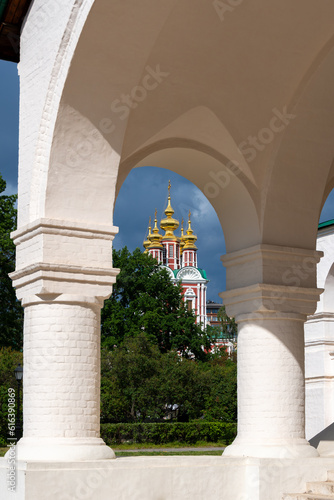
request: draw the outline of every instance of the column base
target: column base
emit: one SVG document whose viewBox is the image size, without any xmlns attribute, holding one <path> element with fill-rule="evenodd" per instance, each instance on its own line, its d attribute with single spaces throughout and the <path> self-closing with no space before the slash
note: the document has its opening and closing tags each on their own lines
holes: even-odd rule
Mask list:
<svg viewBox="0 0 334 500">
<path fill-rule="evenodd" d="M 55 461 L 59 462 L 76 461 L 99 460 L 112 459 L 116 458 L 113 450 L 105 444 L 101 438 L 37 438 L 32 438 L 24 437 L 17 443 L 16 450 L 16 459 L 23 461 Z"/>
<path fill-rule="evenodd" d="M 234 442 L 224 450 L 223 455 L 225 457 L 244 457 L 289 459 L 296 458 L 305 458 L 318 457 L 319 455 L 318 451 L 313 447 L 309 443 L 306 439 L 279 440 L 266 443 L 252 442 L 236 438 Z"/>
</svg>

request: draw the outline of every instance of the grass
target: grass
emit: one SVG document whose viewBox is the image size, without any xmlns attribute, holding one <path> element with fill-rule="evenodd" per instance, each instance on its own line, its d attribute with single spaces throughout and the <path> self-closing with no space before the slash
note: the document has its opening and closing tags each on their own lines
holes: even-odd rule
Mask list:
<svg viewBox="0 0 334 500">
<path fill-rule="evenodd" d="M 143 449 L 166 448 L 197 448 L 206 447 L 204 448 L 213 447 L 211 448 L 219 447 L 223 447 L 227 445 L 224 441 L 212 442 L 199 441 L 192 445 L 187 443 L 177 442 L 173 442 L 161 444 L 143 443 L 126 443 L 111 445 L 114 451 L 123 451 L 135 449 Z"/>
<path fill-rule="evenodd" d="M 214 449 L 216 447 L 221 447 L 226 445 L 222 442 L 211 443 L 205 442 L 198 442 L 194 445 L 184 444 L 186 443 L 173 442 L 175 443 L 168 443 L 161 445 L 156 445 L 149 443 L 129 443 L 112 446 L 113 450 L 115 451 L 116 457 L 143 456 L 157 456 L 186 455 L 221 455 L 223 451 Z M 212 447 L 213 449 L 208 451 L 201 450 L 177 451 L 145 451 L 145 449 L 176 448 L 185 448 L 183 447 L 189 448 Z M 9 448 L 3 447 L 0 450 L 0 457 L 4 456 L 8 449 Z M 129 450 L 135 450 L 144 450 L 132 452 Z"/>
<path fill-rule="evenodd" d="M 145 456 L 181 456 L 179 455 L 186 456 L 201 456 L 205 455 L 222 456 L 222 450 L 199 451 L 200 450 L 192 451 L 169 452 L 167 451 L 152 451 L 148 452 L 142 451 L 135 452 L 123 451 L 117 451 L 114 449 L 116 457 L 122 458 L 122 457 Z"/>
</svg>

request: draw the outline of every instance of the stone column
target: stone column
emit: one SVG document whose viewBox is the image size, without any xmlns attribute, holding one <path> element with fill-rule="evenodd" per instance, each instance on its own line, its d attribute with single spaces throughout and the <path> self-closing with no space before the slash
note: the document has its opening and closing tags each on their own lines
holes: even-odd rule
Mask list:
<svg viewBox="0 0 334 500">
<path fill-rule="evenodd" d="M 114 458 L 114 453 L 100 438 L 100 311 L 104 301 L 111 293 L 118 271 L 112 267 L 112 241 L 117 231 L 114 227 L 93 228 L 79 224 L 55 220 L 42 219 L 19 230 L 13 235 L 17 250 L 17 270 L 12 274 L 18 297 L 25 309 L 24 332 L 24 356 L 23 401 L 24 422 L 23 435 L 17 446 L 18 460 L 90 460 Z"/>
<path fill-rule="evenodd" d="M 235 317 L 238 324 L 238 435 L 234 442 L 224 451 L 224 456 L 280 457 L 278 458 L 317 456 L 317 451 L 309 445 L 305 438 L 305 395 L 304 372 L 304 323 L 308 314 L 314 312 L 321 290 L 316 289 L 316 265 L 322 253 L 302 249 L 262 245 L 251 248 L 223 256 L 223 262 L 227 269 L 227 291 L 222 294 L 228 314 Z"/>
</svg>

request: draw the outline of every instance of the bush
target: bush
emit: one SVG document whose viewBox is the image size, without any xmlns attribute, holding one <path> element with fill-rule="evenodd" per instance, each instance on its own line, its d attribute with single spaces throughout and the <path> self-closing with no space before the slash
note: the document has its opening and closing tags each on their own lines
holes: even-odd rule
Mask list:
<svg viewBox="0 0 334 500">
<path fill-rule="evenodd" d="M 125 424 L 121 423 L 117 424 L 101 424 L 101 436 L 109 446 L 125 442 L 140 443 L 150 443 L 160 445 L 172 442 L 178 442 L 186 444 L 194 444 L 199 441 L 212 442 L 222 441 L 226 444 L 230 444 L 236 436 L 238 426 L 234 423 L 210 422 L 191 422 L 189 423 L 145 423 Z"/>
<path fill-rule="evenodd" d="M 11 388 L 17 389 L 17 383 L 14 375 L 14 371 L 19 362 L 22 364 L 22 353 L 14 351 L 8 347 L 0 348 L 0 446 L 4 446 L 7 442 L 8 434 L 8 389 Z M 21 390 L 20 405 L 22 409 L 22 392 Z"/>
</svg>

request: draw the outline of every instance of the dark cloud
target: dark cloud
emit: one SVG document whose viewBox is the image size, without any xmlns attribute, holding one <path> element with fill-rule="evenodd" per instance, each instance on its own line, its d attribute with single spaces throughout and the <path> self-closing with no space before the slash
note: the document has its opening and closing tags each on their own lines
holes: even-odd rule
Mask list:
<svg viewBox="0 0 334 500">
<path fill-rule="evenodd" d="M 198 239 L 196 243 L 198 250 L 198 266 L 206 270 L 209 281 L 207 296 L 209 300 L 222 301 L 217 294 L 225 289 L 225 271 L 219 258 L 225 251 L 225 245 L 223 233 L 217 215 L 208 201 L 198 188 L 186 179 L 166 169 L 151 167 L 142 167 L 131 170 L 121 189 L 115 207 L 114 222 L 120 229 L 119 235 L 115 239 L 114 246 L 118 249 L 126 244 L 131 251 L 138 247 L 143 249 L 142 244 L 147 233 L 148 223 L 150 215 L 153 222 L 155 209 L 157 209 L 158 224 L 164 215 L 164 211 L 167 205 L 168 189 L 168 182 L 171 181 L 171 203 L 175 212 L 173 217 L 180 221 L 184 218 L 186 230 L 189 210 L 191 211 L 192 228 Z M 174 233 L 180 235 L 180 228 Z"/>
</svg>

